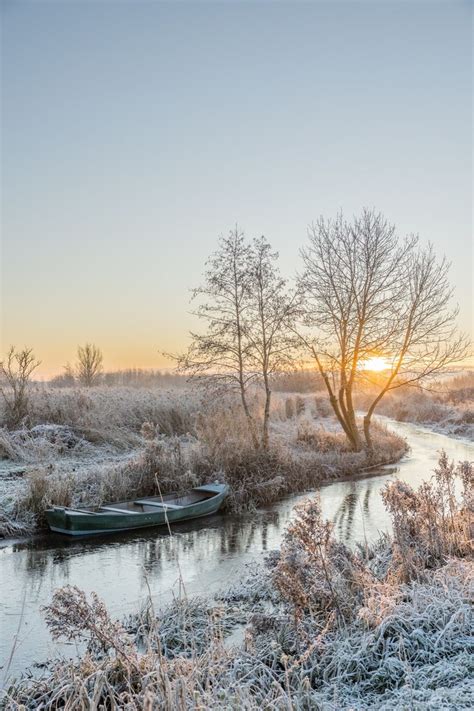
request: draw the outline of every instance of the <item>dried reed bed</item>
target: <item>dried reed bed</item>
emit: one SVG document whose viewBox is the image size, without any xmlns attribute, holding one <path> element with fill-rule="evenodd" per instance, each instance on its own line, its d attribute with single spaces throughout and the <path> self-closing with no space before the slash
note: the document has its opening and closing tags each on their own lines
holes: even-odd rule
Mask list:
<svg viewBox="0 0 474 711">
<path fill-rule="evenodd" d="M 140 430 L 145 421 L 156 423 L 162 435 L 180 435 L 192 431 L 193 419 L 202 406 L 203 397 L 198 393 L 178 388 L 166 390 L 125 387 L 65 388 L 55 388 L 37 385 L 30 388 L 28 415 L 19 434 L 13 433 L 12 440 L 19 448 L 12 451 L 18 457 L 27 457 L 30 442 L 25 441 L 25 447 L 21 450 L 21 439 L 30 435 L 34 440 L 43 438 L 53 445 L 61 436 L 61 428 L 67 428 L 63 436 L 75 440 L 68 443 L 69 451 L 80 443 L 106 444 L 119 449 L 129 449 L 141 444 Z M 9 433 L 4 428 L 1 432 L 0 447 L 8 445 Z M 5 452 L 9 457 L 12 453 L 6 448 Z M 0 423 L 4 421 L 0 410 Z"/>
<path fill-rule="evenodd" d="M 416 491 L 394 484 L 387 485 L 385 500 L 393 519 L 394 537 L 354 552 L 335 541 L 331 525 L 322 520 L 317 499 L 301 504 L 285 535 L 281 550 L 271 555 L 264 572 L 250 571 L 249 577 L 213 601 L 181 599 L 157 615 L 150 599 L 148 607 L 122 624 L 111 620 L 103 603 L 94 594 L 88 599 L 78 588 L 59 589 L 44 613 L 54 638 L 88 639 L 88 649 L 78 662 L 53 662 L 41 679 L 24 678 L 4 689 L 4 709 L 85 709 L 102 708 L 187 710 L 192 709 L 321 709 L 335 711 L 354 709 L 468 709 L 473 707 L 474 695 L 471 682 L 474 627 L 469 596 L 474 582 L 473 541 L 473 468 L 467 462 L 456 467 L 442 456 L 432 481 Z M 229 647 L 225 638 L 243 617 L 247 623 L 242 643 Z M 463 492 L 457 498 L 452 487 L 456 479 Z"/>
</svg>

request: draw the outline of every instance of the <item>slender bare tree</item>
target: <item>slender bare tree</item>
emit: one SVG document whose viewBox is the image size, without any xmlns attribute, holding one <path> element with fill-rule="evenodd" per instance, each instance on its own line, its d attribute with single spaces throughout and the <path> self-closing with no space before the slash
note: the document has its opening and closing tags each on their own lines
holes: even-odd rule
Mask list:
<svg viewBox="0 0 474 711">
<path fill-rule="evenodd" d="M 75 371 L 73 366 L 68 362 L 63 368 L 63 372 L 55 376 L 50 380 L 50 384 L 54 387 L 61 388 L 68 387 L 72 387 L 76 385 L 76 376 Z"/>
<path fill-rule="evenodd" d="M 271 384 L 272 376 L 290 369 L 295 365 L 294 356 L 299 343 L 294 335 L 294 327 L 298 311 L 296 291 L 289 292 L 287 282 L 280 274 L 277 263 L 278 253 L 273 251 L 268 241 L 263 237 L 254 240 L 251 248 L 249 264 L 249 282 L 248 311 L 246 321 L 246 334 L 249 344 L 249 359 L 252 369 L 263 385 L 265 397 L 261 441 L 262 448 L 267 449 L 269 445 L 269 428 L 271 397 Z"/>
<path fill-rule="evenodd" d="M 250 247 L 246 244 L 244 235 L 237 226 L 226 236 L 220 238 L 217 251 L 207 260 L 204 285 L 193 291 L 193 298 L 206 300 L 197 307 L 196 315 L 207 324 L 204 333 L 191 333 L 192 342 L 187 352 L 176 358 L 178 370 L 187 374 L 193 379 L 203 381 L 208 385 L 238 391 L 254 445 L 258 445 L 254 419 L 248 400 L 248 389 L 255 376 L 249 367 L 249 344 L 246 334 L 245 320 L 248 309 Z"/>
<path fill-rule="evenodd" d="M 418 237 L 412 235 L 400 241 L 394 228 L 381 213 L 366 209 L 349 224 L 340 213 L 334 221 L 321 219 L 309 229 L 309 244 L 301 251 L 305 269 L 299 280 L 300 289 L 304 294 L 304 321 L 311 334 L 302 335 L 324 380 L 334 412 L 354 450 L 361 450 L 364 436 L 367 449 L 372 450 L 370 427 L 373 414 L 379 402 L 388 391 L 408 384 L 419 383 L 465 357 L 468 351 L 468 341 L 456 331 L 455 320 L 458 310 L 451 308 L 452 291 L 448 279 L 449 264 L 443 259 L 438 262 L 431 246 L 420 248 Z M 371 356 L 384 356 L 387 363 L 387 376 L 364 417 L 363 436 L 358 427 L 354 406 L 354 387 L 364 376 L 363 365 Z"/>
<path fill-rule="evenodd" d="M 274 374 L 288 368 L 296 345 L 294 330 L 290 330 L 289 324 L 296 316 L 296 297 L 288 292 L 286 281 L 280 276 L 277 265 L 278 254 L 273 252 L 270 245 L 263 237 L 248 244 L 243 233 L 236 228 L 226 237 L 221 238 L 217 250 L 208 261 L 204 285 L 193 292 L 194 297 L 205 298 L 195 314 L 206 322 L 207 328 L 204 333 L 192 333 L 192 342 L 186 354 L 177 357 L 178 369 L 208 384 L 238 392 L 254 446 L 265 449 L 269 446 L 269 424 L 271 397 L 271 379 Z M 262 384 L 265 396 L 263 420 L 258 422 L 249 402 L 249 388 L 254 383 Z"/>
<path fill-rule="evenodd" d="M 77 358 L 76 371 L 78 382 L 86 387 L 91 387 L 99 383 L 102 373 L 103 356 L 101 350 L 93 344 L 88 343 L 83 346 L 78 346 L 77 353 Z"/>
<path fill-rule="evenodd" d="M 28 387 L 31 379 L 31 375 L 41 362 L 36 359 L 32 349 L 26 347 L 19 351 L 16 350 L 14 346 L 11 346 L 7 354 L 6 359 L 0 362 L 0 392 L 4 400 L 6 409 L 6 420 L 8 427 L 16 427 L 28 416 Z"/>
</svg>

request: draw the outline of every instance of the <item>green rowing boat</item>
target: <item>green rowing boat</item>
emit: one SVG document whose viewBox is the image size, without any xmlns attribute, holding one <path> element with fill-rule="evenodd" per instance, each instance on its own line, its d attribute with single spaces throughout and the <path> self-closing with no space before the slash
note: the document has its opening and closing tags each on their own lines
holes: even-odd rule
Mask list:
<svg viewBox="0 0 474 711">
<path fill-rule="evenodd" d="M 74 536 L 111 533 L 153 526 L 166 525 L 176 522 L 206 516 L 217 512 L 228 493 L 228 485 L 216 483 L 194 488 L 184 495 L 170 494 L 160 497 L 144 497 L 131 501 L 113 503 L 102 506 L 98 509 L 61 507 L 55 506 L 46 510 L 47 521 L 52 531 Z"/>
</svg>

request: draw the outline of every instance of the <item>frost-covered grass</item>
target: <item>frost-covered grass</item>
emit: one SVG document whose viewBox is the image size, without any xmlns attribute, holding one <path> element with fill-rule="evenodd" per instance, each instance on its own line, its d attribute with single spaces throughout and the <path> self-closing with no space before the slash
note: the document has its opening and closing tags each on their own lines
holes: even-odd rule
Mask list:
<svg viewBox="0 0 474 711">
<path fill-rule="evenodd" d="M 369 465 L 394 461 L 406 451 L 405 441 L 379 426 L 374 428 L 375 454 L 370 460 L 365 452 L 350 452 L 344 436 L 329 416 L 330 410 L 324 396 L 274 395 L 271 417 L 271 446 L 268 451 L 256 450 L 251 444 L 248 425 L 235 398 L 206 399 L 202 393 L 182 388 L 168 391 L 107 387 L 82 390 L 75 388 L 37 388 L 31 393 L 29 421 L 19 430 L 0 429 L 0 452 L 11 462 L 24 465 L 24 473 L 13 489 L 11 481 L 0 472 L 0 496 L 4 515 L 12 522 L 21 525 L 33 516 L 38 527 L 45 526 L 44 510 L 52 505 L 99 505 L 104 502 L 185 489 L 218 478 L 230 483 L 231 495 L 226 505 L 235 511 L 270 503 L 285 494 L 316 487 L 321 481 L 354 474 Z M 254 416 L 258 419 L 262 406 L 257 392 L 253 402 Z M 0 535 L 10 530 L 0 522 Z"/>
<path fill-rule="evenodd" d="M 141 443 L 140 430 L 144 422 L 153 422 L 159 429 L 161 433 L 166 435 L 185 434 L 192 429 L 192 422 L 202 404 L 202 397 L 197 393 L 177 388 L 166 390 L 127 387 L 59 388 L 38 385 L 30 387 L 28 415 L 24 429 L 29 431 L 37 426 L 54 425 L 67 428 L 76 438 L 86 440 L 94 444 L 108 444 L 121 450 L 134 447 Z M 0 411 L 0 423 L 4 421 Z"/>
<path fill-rule="evenodd" d="M 285 535 L 281 550 L 270 555 L 265 570 L 249 570 L 247 578 L 210 600 L 181 598 L 164 610 L 154 610 L 151 599 L 145 609 L 121 623 L 112 620 L 100 599 L 71 587 L 60 589 L 44 612 L 53 638 L 86 639 L 89 647 L 78 662 L 51 661 L 41 679 L 24 678 L 11 684 L 4 694 L 4 709 L 70 708 L 180 709 L 241 709 L 349 711 L 407 709 L 471 709 L 474 704 L 473 674 L 474 628 L 471 605 L 474 570 L 472 531 L 474 510 L 472 465 L 455 466 L 442 457 L 432 482 L 415 491 L 395 483 L 388 485 L 384 496 L 393 519 L 394 537 L 353 552 L 335 541 L 330 523 L 322 521 L 317 499 L 301 504 Z M 225 641 L 239 625 L 244 626 L 242 641 L 231 646 Z M 454 498 L 452 483 L 460 478 L 462 497 Z"/>
</svg>

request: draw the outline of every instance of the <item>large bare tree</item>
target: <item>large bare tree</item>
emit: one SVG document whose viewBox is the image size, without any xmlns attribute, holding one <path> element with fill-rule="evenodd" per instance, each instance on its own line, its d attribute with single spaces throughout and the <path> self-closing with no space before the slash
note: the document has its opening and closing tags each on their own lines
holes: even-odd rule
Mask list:
<svg viewBox="0 0 474 711">
<path fill-rule="evenodd" d="M 99 383 L 103 369 L 103 356 L 101 350 L 93 344 L 88 343 L 83 346 L 78 346 L 77 353 L 77 357 L 76 372 L 79 383 L 87 387 L 91 387 Z"/>
<path fill-rule="evenodd" d="M 0 392 L 5 403 L 6 413 L 6 419 L 8 427 L 16 427 L 24 420 L 28 413 L 28 387 L 31 379 L 31 375 L 41 362 L 36 359 L 32 348 L 26 347 L 18 351 L 12 345 L 7 354 L 6 359 L 0 362 Z"/>
<path fill-rule="evenodd" d="M 301 251 L 305 269 L 298 282 L 304 295 L 304 322 L 309 329 L 303 337 L 324 380 L 334 412 L 354 450 L 360 450 L 364 445 L 372 450 L 371 423 L 373 414 L 378 404 L 387 392 L 405 385 L 420 383 L 466 356 L 469 347 L 466 339 L 457 333 L 455 322 L 458 308 L 451 308 L 452 292 L 448 279 L 449 265 L 445 259 L 437 260 L 432 247 L 422 248 L 416 235 L 399 240 L 395 229 L 382 214 L 371 210 L 364 210 L 361 215 L 348 223 L 340 213 L 334 221 L 321 219 L 309 229 L 309 244 Z M 362 434 L 357 423 L 354 405 L 354 388 L 364 375 L 364 363 L 374 356 L 384 357 L 388 371 L 364 417 Z"/>
</svg>

